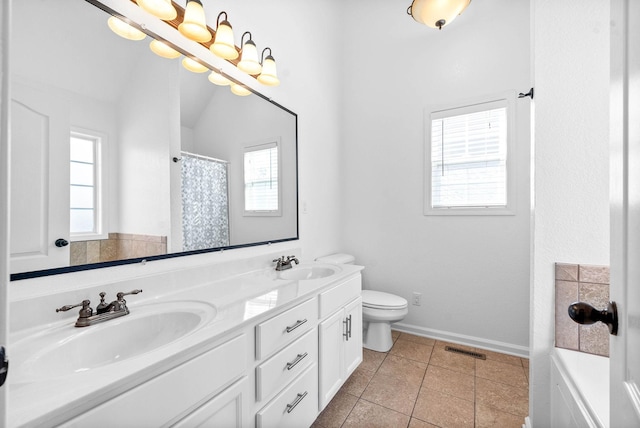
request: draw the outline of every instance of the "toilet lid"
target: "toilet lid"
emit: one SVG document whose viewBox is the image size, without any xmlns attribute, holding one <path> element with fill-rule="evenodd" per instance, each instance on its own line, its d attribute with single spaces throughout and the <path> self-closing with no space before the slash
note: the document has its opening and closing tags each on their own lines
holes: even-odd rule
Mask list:
<svg viewBox="0 0 640 428">
<path fill-rule="evenodd" d="M 362 294 L 363 306 L 375 309 L 402 309 L 408 306 L 407 300 L 399 296 L 388 293 L 370 290 L 362 290 Z"/>
</svg>

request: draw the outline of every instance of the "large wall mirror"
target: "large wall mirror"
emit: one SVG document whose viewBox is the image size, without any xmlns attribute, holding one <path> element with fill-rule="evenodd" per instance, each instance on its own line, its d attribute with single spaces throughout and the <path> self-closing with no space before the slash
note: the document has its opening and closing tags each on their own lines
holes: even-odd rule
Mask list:
<svg viewBox="0 0 640 428">
<path fill-rule="evenodd" d="M 157 57 L 149 48 L 150 38 L 136 42 L 123 39 L 109 30 L 106 13 L 84 0 L 22 0 L 13 2 L 11 49 L 12 106 L 11 129 L 11 275 L 12 280 L 239 247 L 298 239 L 297 190 L 297 115 L 257 94 L 241 97 L 209 82 L 206 75 L 186 71 L 178 61 Z"/>
</svg>

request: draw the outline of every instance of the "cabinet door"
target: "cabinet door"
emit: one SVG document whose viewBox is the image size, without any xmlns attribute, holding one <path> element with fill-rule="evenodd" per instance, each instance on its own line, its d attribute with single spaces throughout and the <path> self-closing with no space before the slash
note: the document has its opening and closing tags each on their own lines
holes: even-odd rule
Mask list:
<svg viewBox="0 0 640 428">
<path fill-rule="evenodd" d="M 355 370 L 362 361 L 362 306 L 361 304 L 362 300 L 360 297 L 355 300 L 345 307 L 345 316 L 348 321 L 347 326 L 349 331 L 344 343 L 344 369 L 345 367 L 344 379 L 347 379 L 351 373 Z"/>
<path fill-rule="evenodd" d="M 176 428 L 216 427 L 239 428 L 247 425 L 250 419 L 248 415 L 249 407 L 249 398 L 252 391 L 247 377 L 244 377 L 232 385 L 176 424 Z"/>
<path fill-rule="evenodd" d="M 320 363 L 319 372 L 319 405 L 321 410 L 326 406 L 345 381 L 343 365 L 343 335 L 346 330 L 344 310 L 340 310 L 319 324 L 319 359 Z"/>
</svg>

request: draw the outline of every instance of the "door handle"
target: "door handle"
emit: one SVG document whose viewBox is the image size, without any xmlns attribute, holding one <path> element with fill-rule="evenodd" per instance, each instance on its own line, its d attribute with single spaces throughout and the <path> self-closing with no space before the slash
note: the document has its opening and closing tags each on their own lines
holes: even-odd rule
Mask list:
<svg viewBox="0 0 640 428">
<path fill-rule="evenodd" d="M 66 246 L 69 245 L 69 242 L 66 240 L 62 238 L 60 238 L 55 241 L 55 246 L 61 248 Z"/>
<path fill-rule="evenodd" d="M 582 302 L 573 302 L 568 308 L 568 313 L 572 320 L 580 324 L 589 325 L 599 321 L 607 325 L 611 335 L 617 335 L 618 327 L 618 321 L 617 306 L 615 302 L 609 302 L 607 308 L 602 310 L 598 310 L 586 303 Z"/>
</svg>

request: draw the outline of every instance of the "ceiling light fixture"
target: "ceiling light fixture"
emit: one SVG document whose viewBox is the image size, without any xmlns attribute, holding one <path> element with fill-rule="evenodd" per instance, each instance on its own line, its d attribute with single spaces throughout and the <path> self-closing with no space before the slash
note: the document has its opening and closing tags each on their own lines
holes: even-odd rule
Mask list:
<svg viewBox="0 0 640 428">
<path fill-rule="evenodd" d="M 441 29 L 452 22 L 459 15 L 463 12 L 472 0 L 413 0 L 406 12 L 418 22 L 424 24 L 432 28 L 436 28 Z"/>
<path fill-rule="evenodd" d="M 271 48 L 267 47 L 262 52 L 262 69 L 261 73 L 257 78 L 258 81 L 263 84 L 269 86 L 278 86 L 280 82 L 277 76 L 276 65 L 275 60 L 272 55 Z M 265 59 L 264 55 L 268 49 L 269 53 Z"/>
<path fill-rule="evenodd" d="M 259 61 L 257 49 L 255 43 L 253 42 L 251 33 L 248 31 L 241 36 L 241 58 L 237 65 L 238 68 L 244 72 L 251 75 L 256 75 L 260 74 L 262 67 Z M 248 41 L 243 42 L 245 35 L 248 35 Z"/>
<path fill-rule="evenodd" d="M 240 84 L 235 83 L 231 83 L 231 87 L 230 89 L 233 94 L 240 96 L 247 96 L 251 94 L 251 91 L 249 90 L 244 86 Z"/>
<path fill-rule="evenodd" d="M 187 0 L 183 22 L 177 27 L 181 34 L 190 39 L 199 42 L 207 42 L 211 40 L 212 36 L 207 27 L 205 14 L 202 4 L 200 0 Z"/>
<path fill-rule="evenodd" d="M 215 31 L 214 43 L 210 46 L 210 50 L 217 56 L 224 59 L 231 60 L 238 58 L 238 52 L 235 47 L 232 27 L 227 18 L 227 13 L 223 11 L 219 13 L 217 20 L 217 25 Z M 221 15 L 224 15 L 224 20 L 220 21 Z"/>
<path fill-rule="evenodd" d="M 174 20 L 177 16 L 177 11 L 173 5 L 171 0 L 136 0 L 137 4 L 144 10 L 153 15 L 163 20 Z"/>
</svg>

